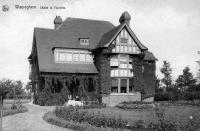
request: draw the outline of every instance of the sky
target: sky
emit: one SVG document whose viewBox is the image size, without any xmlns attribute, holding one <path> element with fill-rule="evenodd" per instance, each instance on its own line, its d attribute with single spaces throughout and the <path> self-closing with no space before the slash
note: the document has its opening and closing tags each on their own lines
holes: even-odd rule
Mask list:
<svg viewBox="0 0 200 131">
<path fill-rule="evenodd" d="M 194 76 L 196 76 L 198 68 L 197 60 L 200 60 L 200 54 L 197 54 L 197 51 L 200 51 L 200 0 L 125 0 L 49 0 L 0 0 L 0 10 L 4 4 L 9 6 L 9 11 L 7 12 L 0 11 L 0 79 L 5 78 L 16 80 L 22 80 L 25 84 L 29 79 L 29 64 L 27 58 L 31 51 L 34 27 L 52 28 L 53 30 L 54 26 L 53 21 L 56 15 L 61 16 L 63 20 L 69 17 L 73 17 L 90 19 L 103 20 L 109 21 L 115 25 L 119 25 L 119 18 L 123 11 L 128 11 L 131 16 L 130 26 L 139 39 L 158 59 L 156 64 L 157 68 L 156 73 L 160 79 L 162 76 L 160 70 L 164 60 L 169 61 L 173 71 L 172 76 L 174 80 L 181 74 L 184 67 L 189 66 Z M 23 5 L 37 6 L 37 9 L 16 9 L 15 5 Z M 49 6 L 65 7 L 65 9 L 39 9 L 42 6 Z"/>
</svg>

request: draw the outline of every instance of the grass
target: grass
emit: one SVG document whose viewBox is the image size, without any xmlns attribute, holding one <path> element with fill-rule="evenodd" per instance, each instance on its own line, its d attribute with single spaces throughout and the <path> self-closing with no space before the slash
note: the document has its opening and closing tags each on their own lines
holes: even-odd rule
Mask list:
<svg viewBox="0 0 200 131">
<path fill-rule="evenodd" d="M 5 99 L 4 102 L 4 104 L 11 104 L 15 103 L 20 100 L 20 103 L 24 104 L 25 103 L 29 103 L 31 101 L 28 99 Z"/>
<path fill-rule="evenodd" d="M 147 109 L 129 110 L 124 110 L 116 108 L 103 108 L 99 109 L 88 109 L 88 112 L 92 114 L 99 114 L 99 113 L 109 117 L 121 117 L 121 118 L 129 120 L 130 123 L 136 122 L 138 120 L 143 120 L 145 124 L 148 124 L 153 121 L 154 122 L 158 122 L 158 118 L 156 116 L 154 108 Z M 200 124 L 200 114 L 199 109 L 200 111 L 200 106 L 174 106 L 170 105 L 172 106 L 162 106 L 158 107 L 159 109 L 164 111 L 165 116 L 165 120 L 170 121 L 177 124 L 181 126 L 184 125 L 189 122 L 189 117 L 192 116 L 193 116 L 194 119 L 199 122 L 199 126 Z"/>
<path fill-rule="evenodd" d="M 21 113 L 28 111 L 28 109 L 26 107 L 22 106 L 19 108 L 13 109 L 11 108 L 13 104 L 16 104 L 18 100 L 6 100 L 4 101 L 3 110 L 3 116 L 14 115 L 12 114 Z M 20 100 L 21 103 L 26 103 L 29 101 L 25 100 L 21 100 L 23 101 Z"/>
<path fill-rule="evenodd" d="M 133 109 L 129 110 L 120 109 L 116 107 L 99 108 L 85 109 L 90 115 L 99 115 L 104 116 L 108 118 L 114 117 L 115 118 L 121 118 L 125 120 L 128 120 L 130 124 L 134 124 L 140 121 L 146 127 L 151 124 L 154 123 L 159 123 L 161 122 L 161 118 L 157 117 L 160 112 L 163 116 L 164 122 L 168 122 L 172 123 L 176 125 L 178 129 L 185 130 L 191 130 L 191 128 L 195 128 L 193 130 L 200 129 L 200 114 L 199 109 L 200 111 L 200 106 L 194 106 L 194 104 L 185 104 L 185 102 L 180 102 L 184 104 L 174 104 L 172 103 L 168 104 L 156 103 L 156 108 Z M 99 128 L 83 123 L 74 123 L 74 121 L 67 121 L 61 118 L 56 117 L 54 113 L 53 116 L 51 112 L 51 117 L 47 117 L 47 121 L 53 124 L 60 126 L 60 123 L 63 123 L 62 126 L 76 130 L 88 130 L 92 129 L 95 131 L 99 130 Z M 189 119 L 192 115 L 193 119 Z M 59 121 L 62 119 L 62 122 Z M 107 129 L 106 127 L 104 130 Z"/>
<path fill-rule="evenodd" d="M 51 124 L 66 128 L 67 128 L 79 131 L 129 131 L 125 129 L 124 130 L 122 129 L 114 129 L 110 128 L 96 127 L 91 125 L 87 123 L 77 123 L 73 121 L 67 121 L 63 119 L 56 116 L 54 112 L 47 112 L 43 117 L 44 120 Z"/>
</svg>

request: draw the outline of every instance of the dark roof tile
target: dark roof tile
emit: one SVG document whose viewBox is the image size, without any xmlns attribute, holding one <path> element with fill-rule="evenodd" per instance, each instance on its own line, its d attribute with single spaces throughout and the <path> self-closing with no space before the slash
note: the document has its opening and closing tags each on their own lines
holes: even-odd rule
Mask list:
<svg viewBox="0 0 200 131">
<path fill-rule="evenodd" d="M 154 56 L 152 52 L 148 51 L 145 51 L 144 54 L 145 54 L 144 59 L 146 61 L 157 61 L 158 59 Z"/>
</svg>

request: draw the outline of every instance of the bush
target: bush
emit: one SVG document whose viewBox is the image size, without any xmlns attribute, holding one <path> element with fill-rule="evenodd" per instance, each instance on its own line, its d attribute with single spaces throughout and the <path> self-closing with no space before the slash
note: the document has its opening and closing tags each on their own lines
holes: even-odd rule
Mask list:
<svg viewBox="0 0 200 131">
<path fill-rule="evenodd" d="M 200 92 L 198 92 L 200 91 L 196 92 L 192 91 L 194 92 L 185 92 L 184 96 L 185 100 L 195 100 L 200 99 Z"/>
<path fill-rule="evenodd" d="M 170 92 L 156 93 L 154 99 L 156 101 L 168 101 L 183 100 L 195 100 L 200 99 L 200 92 L 198 91 L 194 92 L 194 91 L 192 92 L 187 91 L 183 92 Z"/>
<path fill-rule="evenodd" d="M 60 93 L 53 93 L 47 88 L 46 88 L 41 91 L 43 92 L 39 92 L 37 95 L 36 97 L 35 95 L 35 99 L 34 103 L 42 106 L 48 106 L 59 105 L 63 105 L 68 99 L 68 94 L 67 89 L 63 88 Z"/>
<path fill-rule="evenodd" d="M 116 105 L 116 107 L 120 108 L 121 109 L 145 109 L 154 107 L 153 103 L 149 102 L 139 101 L 130 101 L 128 102 L 123 102 Z"/>
<path fill-rule="evenodd" d="M 58 117 L 63 118 L 66 120 L 71 121 L 71 120 L 75 122 L 84 123 L 86 122 L 87 123 L 97 127 L 103 127 L 120 128 L 127 128 L 127 125 L 128 121 L 121 118 L 113 118 L 115 117 L 109 118 L 103 115 L 99 114 L 97 115 L 88 113 L 87 111 L 82 108 L 84 107 L 73 106 L 69 106 L 67 107 L 57 107 L 55 111 L 55 115 Z"/>
<path fill-rule="evenodd" d="M 102 108 L 106 107 L 106 104 L 95 102 L 97 101 L 92 102 L 88 101 L 87 100 L 84 104 L 83 108 L 85 109 L 98 108 Z"/>
<path fill-rule="evenodd" d="M 14 110 L 18 108 L 16 104 L 12 104 L 11 109 Z"/>
</svg>

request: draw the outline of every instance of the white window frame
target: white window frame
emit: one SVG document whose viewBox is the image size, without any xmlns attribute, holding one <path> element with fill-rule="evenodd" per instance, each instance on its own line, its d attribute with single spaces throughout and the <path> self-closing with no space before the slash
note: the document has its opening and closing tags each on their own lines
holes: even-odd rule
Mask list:
<svg viewBox="0 0 200 131">
<path fill-rule="evenodd" d="M 82 64 L 86 64 L 93 63 L 93 57 L 91 53 L 92 52 L 90 52 L 86 50 L 82 50 L 68 49 L 54 49 L 54 57 L 55 63 L 73 63 Z M 80 60 L 80 54 L 83 55 L 85 55 L 85 60 L 84 62 L 81 58 Z M 72 60 L 67 59 L 67 58 L 70 53 L 72 55 L 72 59 L 70 58 Z M 62 59 L 60 59 L 60 54 L 64 53 L 62 54 L 64 54 L 64 58 Z M 86 57 L 87 55 L 87 59 L 86 61 Z"/>
</svg>

